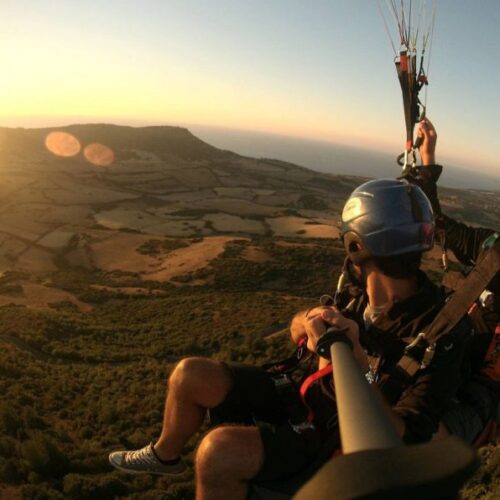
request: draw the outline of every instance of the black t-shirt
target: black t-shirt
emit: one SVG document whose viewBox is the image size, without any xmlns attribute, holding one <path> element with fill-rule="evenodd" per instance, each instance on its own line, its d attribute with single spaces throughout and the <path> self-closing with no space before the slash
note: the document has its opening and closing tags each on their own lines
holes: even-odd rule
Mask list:
<svg viewBox="0 0 500 500">
<path fill-rule="evenodd" d="M 466 317 L 447 335 L 438 341 L 434 358 L 429 367 L 417 373 L 414 383 L 408 387 L 401 393 L 394 393 L 393 384 L 388 383 L 396 365 L 403 355 L 404 349 L 424 328 L 430 324 L 445 303 L 445 292 L 433 284 L 423 272 L 419 272 L 418 277 L 419 291 L 409 299 L 394 304 L 376 318 L 373 324 L 365 331 L 363 316 L 367 301 L 364 291 L 358 288 L 348 287 L 341 300 L 346 304 L 351 303 L 347 314 L 360 325 L 360 341 L 369 355 L 372 367 L 376 367 L 378 378 L 377 383 L 382 393 L 395 412 L 405 421 L 406 432 L 403 438 L 406 443 L 420 442 L 429 440 L 437 429 L 441 417 L 457 390 L 469 373 L 466 351 L 471 335 L 470 321 Z"/>
</svg>

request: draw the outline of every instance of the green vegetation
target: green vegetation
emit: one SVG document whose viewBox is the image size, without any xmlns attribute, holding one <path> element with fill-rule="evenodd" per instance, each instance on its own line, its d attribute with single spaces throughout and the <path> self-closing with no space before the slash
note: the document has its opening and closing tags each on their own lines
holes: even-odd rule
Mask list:
<svg viewBox="0 0 500 500">
<path fill-rule="evenodd" d="M 317 196 L 313 194 L 305 194 L 300 197 L 297 202 L 297 206 L 304 209 L 323 210 L 327 210 L 330 205 Z"/>
<path fill-rule="evenodd" d="M 186 209 L 181 209 L 174 211 L 170 213 L 171 216 L 184 217 L 191 217 L 196 218 L 201 217 L 208 214 L 218 213 L 220 211 L 212 209 L 196 208 L 190 208 Z"/>
<path fill-rule="evenodd" d="M 180 240 L 172 239 L 165 239 L 161 240 L 157 239 L 153 239 L 146 242 L 136 249 L 140 254 L 151 255 L 157 255 L 170 252 L 171 251 L 188 246 L 188 243 Z"/>
<path fill-rule="evenodd" d="M 167 378 L 176 361 L 186 356 L 201 355 L 223 360 L 260 364 L 288 355 L 293 348 L 285 335 L 273 335 L 273 325 L 285 324 L 295 312 L 313 304 L 321 293 L 331 291 L 343 257 L 339 241 L 313 240 L 277 240 L 263 239 L 233 241 L 209 267 L 182 278 L 183 284 L 143 283 L 134 274 L 119 272 L 107 273 L 68 268 L 53 274 L 50 280 L 54 286 L 68 290 L 94 307 L 91 312 L 83 313 L 67 302 L 54 304 L 51 310 L 33 310 L 18 306 L 0 307 L 0 390 L 3 397 L 0 403 L 0 498 L 3 485 L 13 489 L 23 498 L 113 499 L 117 497 L 179 500 L 193 498 L 194 486 L 192 474 L 179 479 L 127 475 L 113 470 L 106 460 L 111 450 L 141 447 L 156 437 L 160 431 Z M 469 488 L 480 496 L 495 488 L 498 454 L 493 448 L 481 476 L 476 476 Z M 135 296 L 92 288 L 96 284 L 111 287 L 121 285 L 161 289 L 162 296 L 146 293 Z M 245 260 L 245 248 L 258 247 L 270 257 L 265 263 Z M 200 436 L 196 436 L 187 446 L 187 462 L 192 463 L 195 446 Z M 12 282 L 20 276 L 9 274 L 0 278 L 0 285 Z M 152 248 L 163 245 L 163 240 L 156 240 Z"/>
<path fill-rule="evenodd" d="M 184 356 L 195 355 L 260 364 L 289 354 L 292 347 L 286 336 L 268 336 L 269 327 L 287 321 L 297 310 L 310 306 L 323 291 L 332 289 L 332 273 L 341 261 L 339 245 L 321 239 L 310 246 L 280 246 L 271 240 L 235 241 L 213 264 L 207 273 L 197 273 L 187 281 L 203 277 L 207 284 L 198 286 L 153 283 L 165 294 L 131 296 L 95 289 L 91 285 L 145 285 L 132 274 L 66 269 L 53 274 L 50 280 L 54 286 L 68 290 L 93 306 L 92 312 L 83 313 L 65 303 L 56 304 L 52 310 L 32 310 L 17 306 L 0 307 L 0 390 L 3 397 L 0 406 L 0 483 L 17 489 L 22 498 L 112 498 L 116 497 L 186 499 L 193 496 L 193 476 L 178 480 L 144 476 L 131 476 L 114 471 L 107 462 L 107 454 L 114 449 L 140 447 L 156 437 L 160 429 L 167 378 L 175 362 Z M 268 263 L 258 263 L 244 260 L 242 253 L 247 245 L 257 246 L 271 255 Z M 191 461 L 197 438 L 187 448 L 187 460 Z"/>
<path fill-rule="evenodd" d="M 217 291 L 237 291 L 252 292 L 256 290 L 269 290 L 277 293 L 290 294 L 305 297 L 317 297 L 326 290 L 331 291 L 335 276 L 343 262 L 343 251 L 339 240 L 310 239 L 308 245 L 304 245 L 302 240 L 283 240 L 277 242 L 271 238 L 263 238 L 259 240 L 245 241 L 235 241 L 226 245 L 225 251 L 207 267 L 182 278 L 178 281 L 205 280 L 205 288 Z M 253 262 L 241 258 L 242 253 L 246 247 L 257 246 L 270 256 L 269 262 Z"/>
</svg>

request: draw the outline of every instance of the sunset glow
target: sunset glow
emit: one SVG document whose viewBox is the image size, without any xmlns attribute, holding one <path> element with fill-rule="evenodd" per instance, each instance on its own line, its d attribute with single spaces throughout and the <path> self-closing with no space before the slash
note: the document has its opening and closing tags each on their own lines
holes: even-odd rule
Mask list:
<svg viewBox="0 0 500 500">
<path fill-rule="evenodd" d="M 285 10 L 281 2 L 243 2 L 149 1 L 143 4 L 131 1 L 68 3 L 22 0 L 0 9 L 6 28 L 0 37 L 5 49 L 1 52 L 2 76 L 0 83 L 0 125 L 28 127 L 93 122 L 141 125 L 153 124 L 180 125 L 198 124 L 258 131 L 322 140 L 398 153 L 404 144 L 404 125 L 400 91 L 392 62 L 391 49 L 375 6 L 368 3 L 363 11 L 347 1 L 319 2 L 313 7 L 292 0 Z M 486 62 L 498 59 L 496 20 L 500 22 L 500 5 L 490 2 L 487 9 L 475 9 L 470 2 L 440 1 L 430 74 L 428 112 L 438 128 L 440 154 L 497 175 L 497 155 L 492 150 L 500 104 L 496 94 L 500 79 L 500 69 L 490 67 L 487 79 L 477 77 Z"/>
</svg>

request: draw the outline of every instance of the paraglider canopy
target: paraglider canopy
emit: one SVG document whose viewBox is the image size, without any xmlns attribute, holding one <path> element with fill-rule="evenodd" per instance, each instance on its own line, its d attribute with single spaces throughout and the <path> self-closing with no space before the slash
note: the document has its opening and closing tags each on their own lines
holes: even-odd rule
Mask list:
<svg viewBox="0 0 500 500">
<path fill-rule="evenodd" d="M 423 87 L 427 87 L 428 81 L 427 75 L 429 70 L 430 56 L 435 20 L 437 0 L 421 0 L 417 1 L 407 0 L 386 0 L 385 7 L 380 0 L 378 5 L 391 44 L 394 52 L 394 60 L 402 92 L 406 130 L 406 137 L 405 152 L 398 157 L 398 162 L 403 168 L 403 176 L 407 174 L 416 163 L 416 156 L 415 152 L 419 145 L 414 140 L 414 132 L 415 124 L 425 116 L 427 94 L 422 104 L 419 94 Z M 395 29 L 391 30 L 390 25 L 394 25 Z M 389 22 L 391 17 L 395 23 Z M 395 49 L 399 44 L 399 50 Z"/>
</svg>

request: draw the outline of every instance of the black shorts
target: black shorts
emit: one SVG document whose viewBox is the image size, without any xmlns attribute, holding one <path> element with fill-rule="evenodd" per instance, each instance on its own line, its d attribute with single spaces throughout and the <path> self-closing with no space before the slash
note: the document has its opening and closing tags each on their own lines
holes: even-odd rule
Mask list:
<svg viewBox="0 0 500 500">
<path fill-rule="evenodd" d="M 274 489 L 292 494 L 305 482 L 331 457 L 334 450 L 338 448 L 339 440 L 337 430 L 329 431 L 328 435 L 313 428 L 297 433 L 289 422 L 290 401 L 278 392 L 272 376 L 262 368 L 236 363 L 232 363 L 227 365 L 233 376 L 233 386 L 225 401 L 218 406 L 210 410 L 210 418 L 213 425 L 228 423 L 255 425 L 259 428 L 264 450 L 264 464 L 253 482 Z"/>
</svg>

